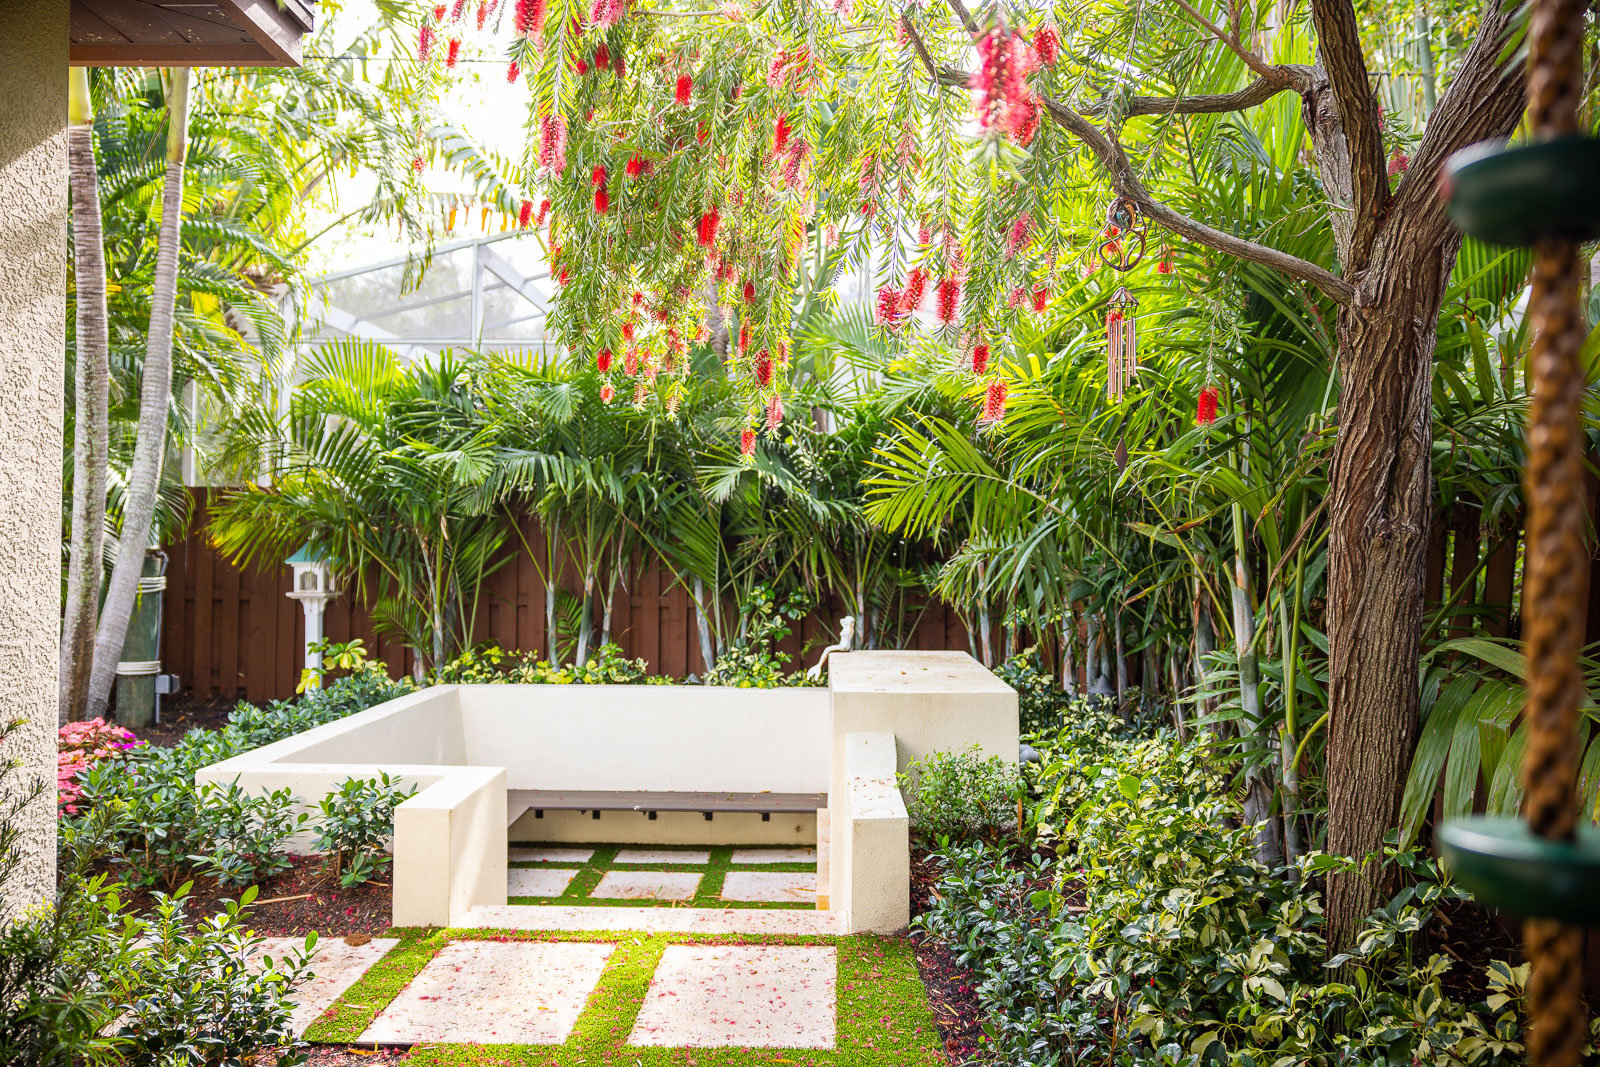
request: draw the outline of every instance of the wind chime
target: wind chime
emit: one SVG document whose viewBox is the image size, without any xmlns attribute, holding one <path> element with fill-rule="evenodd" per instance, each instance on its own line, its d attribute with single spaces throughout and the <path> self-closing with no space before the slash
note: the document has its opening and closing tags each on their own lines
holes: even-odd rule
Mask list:
<svg viewBox="0 0 1600 1067">
<path fill-rule="evenodd" d="M 1139 367 L 1137 341 L 1137 318 L 1138 300 L 1126 286 L 1119 285 L 1108 302 L 1107 321 L 1108 355 L 1108 400 L 1119 402 L 1133 382 Z M 1120 196 L 1109 206 L 1099 254 L 1102 264 L 1123 274 L 1144 260 L 1148 223 L 1132 200 Z"/>
</svg>

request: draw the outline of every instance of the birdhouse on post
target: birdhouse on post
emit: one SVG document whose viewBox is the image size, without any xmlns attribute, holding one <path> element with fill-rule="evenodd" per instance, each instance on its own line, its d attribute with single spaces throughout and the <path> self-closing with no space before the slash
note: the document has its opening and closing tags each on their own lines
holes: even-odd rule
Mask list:
<svg viewBox="0 0 1600 1067">
<path fill-rule="evenodd" d="M 324 613 L 327 602 L 341 592 L 334 585 L 331 561 L 308 543 L 295 552 L 286 562 L 292 569 L 293 580 L 292 589 L 285 595 L 300 602 L 304 615 L 304 667 L 309 673 L 312 687 L 320 688 L 322 655 L 319 647 L 324 639 Z"/>
</svg>

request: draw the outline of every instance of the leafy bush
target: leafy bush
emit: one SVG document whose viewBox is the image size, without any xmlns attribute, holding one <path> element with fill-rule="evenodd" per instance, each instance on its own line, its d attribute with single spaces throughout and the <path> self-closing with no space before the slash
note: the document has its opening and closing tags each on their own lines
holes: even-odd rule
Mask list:
<svg viewBox="0 0 1600 1067">
<path fill-rule="evenodd" d="M 508 653 L 495 644 L 487 644 L 466 652 L 433 672 L 430 680 L 435 684 L 658 684 L 671 680 L 648 675 L 648 664 L 643 658 L 627 660 L 618 644 L 606 643 L 595 650 L 583 665 L 555 666 L 531 653 Z"/>
<path fill-rule="evenodd" d="M 908 797 L 908 812 L 913 831 L 929 839 L 981 839 L 993 841 L 1017 831 L 1017 805 L 1022 793 L 1022 779 L 1015 763 L 998 757 L 981 758 L 976 746 L 962 753 L 936 752 L 924 760 L 915 761 L 899 780 Z"/>
<path fill-rule="evenodd" d="M 785 667 L 793 657 L 777 649 L 777 644 L 793 634 L 791 623 L 805 617 L 815 606 L 815 601 L 805 593 L 792 593 L 780 603 L 775 592 L 769 586 L 759 585 L 752 589 L 741 605 L 738 634 L 723 651 L 704 679 L 706 685 L 764 688 L 811 684 L 802 670 L 786 674 Z"/>
<path fill-rule="evenodd" d="M 992 843 L 951 843 L 934 856 L 943 873 L 932 906 L 916 925 L 942 942 L 974 973 L 995 1062 L 1019 1065 L 1101 1062 L 1168 1064 L 1455 1063 L 1482 1065 L 1521 1062 L 1520 973 L 1500 963 L 1490 970 L 1493 998 L 1470 1006 L 1450 999 L 1441 983 L 1452 962 L 1442 954 L 1422 958 L 1418 941 L 1441 903 L 1466 897 L 1425 860 L 1396 850 L 1389 858 L 1409 871 L 1414 883 L 1368 919 L 1356 952 L 1325 965 L 1320 896 L 1309 884 L 1332 860 L 1314 855 L 1294 870 L 1270 870 L 1255 862 L 1252 838 L 1198 743 L 1177 744 L 1169 737 L 1111 737 L 1094 717 L 1063 728 L 1034 774 L 1033 829 L 1056 846 L 1058 859 L 1039 853 L 1017 866 Z"/>
<path fill-rule="evenodd" d="M 191 924 L 184 914 L 185 887 L 175 895 L 158 897 L 154 913 L 143 933 L 143 945 L 133 958 L 130 995 L 123 1005 L 116 1032 L 118 1053 L 125 1063 L 166 1067 L 226 1067 L 254 1062 L 261 1053 L 275 1052 L 277 1067 L 292 1067 L 306 1059 L 289 1026 L 293 1006 L 286 997 L 307 975 L 316 934 L 308 935 L 303 950 L 276 960 L 265 956 L 254 966 L 250 957 L 261 955 L 263 939 L 245 927 L 245 908 L 255 899 L 256 887 L 245 890 L 238 902 L 227 902 L 222 912 Z"/>
<path fill-rule="evenodd" d="M 1056 679 L 1043 670 L 1035 650 L 1030 648 L 1008 658 L 995 671 L 996 675 L 1018 692 L 1020 729 L 1024 735 L 1060 728 L 1066 710 L 1073 700 Z"/>
<path fill-rule="evenodd" d="M 378 779 L 346 779 L 337 790 L 321 799 L 316 846 L 317 850 L 332 858 L 334 872 L 345 887 L 367 882 L 387 869 L 389 862 L 387 851 L 393 834 L 394 809 L 416 791 L 397 786 L 387 773 L 381 773 Z"/>
<path fill-rule="evenodd" d="M 302 827 L 291 811 L 291 799 L 283 795 L 259 796 L 225 786 L 197 792 L 193 774 L 208 765 L 354 713 L 407 692 L 411 684 L 389 680 L 379 667 L 371 665 L 293 702 L 274 701 L 263 707 L 240 703 L 222 728 L 192 730 L 171 747 L 141 746 L 102 760 L 80 777 L 79 813 L 62 820 L 61 844 L 92 851 L 93 858 L 123 865 L 130 883 L 172 890 L 196 873 L 211 873 L 229 885 L 269 877 L 287 865 L 280 852 L 283 842 Z M 102 830 L 85 835 L 85 820 L 94 818 Z"/>
</svg>

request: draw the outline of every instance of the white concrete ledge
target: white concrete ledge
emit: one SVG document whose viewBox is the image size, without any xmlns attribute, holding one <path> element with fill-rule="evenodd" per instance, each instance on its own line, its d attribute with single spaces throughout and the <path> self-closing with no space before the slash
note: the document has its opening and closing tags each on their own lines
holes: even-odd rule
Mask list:
<svg viewBox="0 0 1600 1067">
<path fill-rule="evenodd" d="M 896 738 L 889 733 L 853 733 L 844 737 L 845 775 L 843 817 L 838 819 L 837 853 L 832 857 L 833 907 L 843 912 L 849 932 L 894 932 L 909 924 L 909 822 L 906 808 L 896 782 Z"/>
</svg>

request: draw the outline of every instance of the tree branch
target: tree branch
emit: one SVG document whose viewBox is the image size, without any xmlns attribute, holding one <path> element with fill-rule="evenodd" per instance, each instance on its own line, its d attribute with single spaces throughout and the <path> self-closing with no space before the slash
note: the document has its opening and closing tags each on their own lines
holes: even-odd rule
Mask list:
<svg viewBox="0 0 1600 1067">
<path fill-rule="evenodd" d="M 1157 96 L 1133 96 L 1128 99 L 1125 113 L 1130 116 L 1180 114 L 1217 114 L 1241 111 L 1260 104 L 1285 91 L 1295 91 L 1303 79 L 1309 79 L 1310 68 L 1302 66 L 1285 66 L 1278 69 L 1283 73 L 1270 77 L 1262 75 L 1243 89 L 1221 94 L 1200 94 L 1169 97 Z M 1107 101 L 1082 112 L 1092 116 L 1104 115 L 1113 110 Z"/>
<path fill-rule="evenodd" d="M 1041 95 L 1039 99 L 1049 117 L 1087 146 L 1105 169 L 1117 193 L 1133 201 L 1144 214 L 1169 230 L 1220 252 L 1270 267 L 1315 286 L 1338 303 L 1350 303 L 1356 296 L 1352 284 L 1315 264 L 1285 252 L 1229 234 L 1188 217 L 1155 198 L 1141 183 L 1122 145 L 1089 122 L 1084 116 L 1062 103 Z M 909 17 L 901 15 L 903 29 L 934 83 L 963 90 L 969 86 L 971 76 L 958 69 L 937 64 Z M 960 0 L 948 0 L 964 22 L 970 21 Z"/>
<path fill-rule="evenodd" d="M 1247 67 L 1262 77 L 1274 77 L 1280 69 L 1245 47 L 1237 34 L 1238 18 L 1237 8 L 1233 8 L 1231 16 L 1235 29 L 1233 33 L 1226 32 L 1206 18 L 1186 0 L 1174 0 L 1186 13 L 1238 56 Z"/>
<path fill-rule="evenodd" d="M 1388 208 L 1390 195 L 1376 100 L 1372 91 L 1360 40 L 1358 23 L 1351 0 L 1311 0 L 1312 21 L 1318 40 L 1318 60 L 1326 75 L 1334 110 L 1348 153 L 1351 202 L 1350 236 L 1343 266 L 1348 275 L 1365 267 L 1371 242 Z"/>
</svg>

